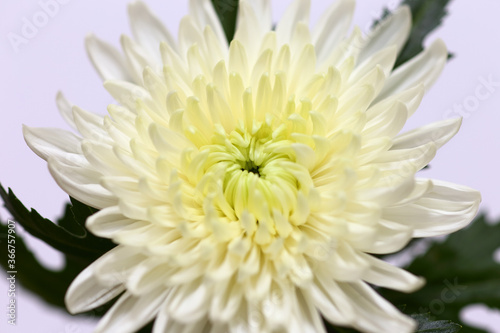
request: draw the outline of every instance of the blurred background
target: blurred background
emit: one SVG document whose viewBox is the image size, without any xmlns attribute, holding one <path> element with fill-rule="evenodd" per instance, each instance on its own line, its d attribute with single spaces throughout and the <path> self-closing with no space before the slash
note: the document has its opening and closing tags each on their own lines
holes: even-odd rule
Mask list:
<svg viewBox="0 0 500 333">
<path fill-rule="evenodd" d="M 87 58 L 83 42 L 85 36 L 91 32 L 117 46 L 121 33 L 130 34 L 126 12 L 127 0 L 87 1 L 57 0 L 57 8 L 48 9 L 50 15 L 42 14 L 50 0 L 18 0 L 0 2 L 0 99 L 1 103 L 0 138 L 0 181 L 4 187 L 11 187 L 26 206 L 35 208 L 46 218 L 55 219 L 60 215 L 68 198 L 57 186 L 47 170 L 46 163 L 29 150 L 22 137 L 21 125 L 69 128 L 59 116 L 55 103 L 56 93 L 61 89 L 70 101 L 86 109 L 102 114 L 113 100 L 102 87 L 102 83 Z M 449 7 L 450 13 L 443 25 L 428 38 L 426 44 L 437 38 L 442 38 L 455 55 L 436 84 L 426 96 L 418 112 L 409 120 L 406 130 L 446 118 L 463 117 L 463 125 L 457 136 L 441 150 L 422 176 L 442 179 L 472 187 L 482 192 L 483 200 L 481 209 L 493 222 L 500 218 L 499 162 L 500 144 L 500 44 L 498 36 L 500 32 L 500 2 L 496 0 L 477 0 L 473 1 L 454 0 Z M 18 315 L 17 326 L 13 327 L 7 324 L 7 281 L 3 271 L 0 275 L 0 332 L 79 333 L 91 332 L 96 323 L 93 318 L 73 317 L 61 310 L 48 306 L 36 297 L 21 288 L 17 290 Z M 145 0 L 175 36 L 180 18 L 187 13 L 187 1 L 159 0 Z M 354 22 L 364 31 L 368 31 L 372 21 L 380 17 L 385 6 L 393 10 L 400 2 L 393 0 L 358 0 Z M 492 332 L 500 332 L 500 312 L 477 305 L 462 313 L 464 320 Z M 18 229 L 41 262 L 48 267 L 56 269 L 62 264 L 62 258 L 52 249 Z M 315 22 L 324 9 L 330 4 L 330 0 L 313 0 L 311 23 Z M 273 15 L 276 21 L 291 1 L 275 0 L 273 4 Z M 11 216 L 1 207 L 0 215 L 4 222 Z M 35 22 L 38 26 L 31 30 L 24 27 Z"/>
</svg>

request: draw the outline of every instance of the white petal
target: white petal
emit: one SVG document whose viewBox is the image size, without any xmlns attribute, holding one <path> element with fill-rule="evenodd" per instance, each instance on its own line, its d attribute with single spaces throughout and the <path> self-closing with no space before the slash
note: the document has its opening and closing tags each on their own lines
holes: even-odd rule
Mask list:
<svg viewBox="0 0 500 333">
<path fill-rule="evenodd" d="M 359 248 L 361 250 L 368 253 L 379 254 L 384 254 L 393 253 L 399 251 L 405 247 L 413 237 L 413 230 L 410 226 L 406 226 L 398 223 L 382 220 L 379 223 L 376 233 L 376 241 L 368 246 Z"/>
<path fill-rule="evenodd" d="M 361 257 L 359 255 L 358 251 L 354 249 L 351 245 L 346 242 L 340 242 L 334 252 L 326 259 L 327 267 L 324 268 L 331 277 L 338 281 L 354 281 L 358 279 L 363 275 L 365 270 L 369 268 L 369 264 Z M 351 227 L 354 225 L 351 222 Z"/>
<path fill-rule="evenodd" d="M 211 323 L 211 327 L 208 325 L 205 327 L 203 332 L 201 333 L 212 333 L 227 332 L 231 332 L 229 329 L 229 325 L 223 322 L 214 322 L 216 323 Z M 238 332 L 245 333 L 240 330 L 240 331 Z"/>
<path fill-rule="evenodd" d="M 419 106 L 425 94 L 425 85 L 422 83 L 420 83 L 406 90 L 396 94 L 390 95 L 386 98 L 380 101 L 375 102 L 370 108 L 370 112 L 375 114 L 381 112 L 386 109 L 392 105 L 397 101 L 405 104 L 408 110 L 408 118 L 413 115 Z"/>
<path fill-rule="evenodd" d="M 272 28 L 272 20 L 271 1 L 267 0 L 253 0 L 248 2 L 253 8 L 257 17 L 259 17 L 259 23 L 261 27 L 260 29 L 264 31 L 270 31 Z"/>
<path fill-rule="evenodd" d="M 102 286 L 94 275 L 94 270 L 99 259 L 89 266 L 80 273 L 71 284 L 65 296 L 65 303 L 70 313 L 74 314 L 84 312 L 103 305 L 117 296 L 125 290 L 124 286 L 118 281 L 113 285 Z"/>
<path fill-rule="evenodd" d="M 109 134 L 109 136 L 114 142 L 112 147 L 115 153 L 122 163 L 128 166 L 127 161 L 124 161 L 120 155 L 122 152 L 127 155 L 127 157 L 133 158 L 130 149 L 131 137 L 116 123 L 112 121 L 110 117 L 106 116 L 104 119 L 104 126 L 106 130 Z M 97 142 L 97 144 L 102 144 L 101 142 Z M 137 162 L 134 158 L 134 162 L 138 163 Z"/>
<path fill-rule="evenodd" d="M 174 49 L 176 44 L 175 40 L 163 24 L 149 9 L 146 4 L 141 1 L 137 1 L 130 3 L 128 8 L 130 23 L 134 37 L 142 46 L 146 48 L 159 59 L 159 50 L 161 42 L 168 42 Z"/>
<path fill-rule="evenodd" d="M 303 22 L 308 23 L 309 19 L 310 11 L 310 0 L 294 0 L 292 4 L 288 7 L 283 16 L 279 22 L 276 28 L 277 37 L 280 44 L 290 43 L 292 35 L 294 31 L 296 26 L 299 22 Z"/>
<path fill-rule="evenodd" d="M 368 190 L 360 190 L 359 199 L 365 201 L 383 206 L 394 204 L 409 195 L 413 190 L 415 186 L 414 174 L 409 174 L 406 178 L 402 176 L 387 180 L 385 178 L 382 182 L 378 183 Z"/>
<path fill-rule="evenodd" d="M 217 38 L 213 31 L 210 27 L 206 27 L 203 32 L 204 34 L 207 61 L 209 68 L 213 68 L 223 59 L 227 59 L 228 47 L 221 43 Z"/>
<path fill-rule="evenodd" d="M 327 320 L 338 325 L 348 325 L 355 320 L 355 313 L 348 297 L 333 279 L 322 274 L 318 274 L 316 282 L 310 286 L 309 292 L 314 302 L 314 304 Z"/>
<path fill-rule="evenodd" d="M 73 110 L 73 117 L 75 121 L 75 125 L 84 138 L 98 143 L 105 144 L 111 144 L 112 142 L 104 128 L 104 122 L 103 117 L 90 112 L 84 110 L 74 105 Z"/>
<path fill-rule="evenodd" d="M 361 46 L 363 45 L 363 38 L 361 30 L 359 27 L 355 26 L 353 30 L 349 36 L 340 42 L 336 48 L 331 53 L 326 60 L 321 63 L 322 67 L 322 70 L 326 70 L 328 67 L 333 65 L 338 68 L 342 70 L 341 66 L 346 66 L 343 64 L 348 64 L 353 67 L 355 67 L 356 60 L 361 50 Z"/>
<path fill-rule="evenodd" d="M 106 253 L 96 261 L 93 271 L 100 284 L 107 286 L 113 286 L 119 284 L 125 284 L 134 268 L 148 258 L 140 252 L 141 250 L 136 247 L 119 245 Z"/>
<path fill-rule="evenodd" d="M 167 299 L 168 307 L 168 312 L 172 317 L 174 319 L 183 323 L 187 323 L 200 320 L 207 314 L 212 292 L 209 286 L 201 279 L 175 287 L 169 295 Z"/>
<path fill-rule="evenodd" d="M 48 161 L 49 170 L 59 186 L 68 194 L 78 200 L 92 207 L 100 209 L 110 206 L 116 205 L 117 199 L 112 193 L 102 187 L 99 183 L 101 175 L 95 171 L 81 167 L 71 166 L 62 164 L 61 162 L 54 158 L 49 158 Z"/>
<path fill-rule="evenodd" d="M 76 130 L 76 126 L 74 122 L 73 114 L 72 109 L 73 105 L 66 99 L 62 92 L 58 92 L 56 98 L 56 103 L 59 111 L 61 115 L 66 122 L 68 124 L 74 129 Z"/>
<path fill-rule="evenodd" d="M 358 160 L 360 165 L 364 165 L 367 168 L 371 168 L 371 162 L 383 152 L 387 151 L 391 148 L 392 144 L 392 140 L 388 137 L 383 136 L 362 142 L 361 150 L 359 151 Z"/>
<path fill-rule="evenodd" d="M 308 44 L 312 44 L 311 45 L 314 50 L 314 47 L 312 43 L 312 39 L 309 27 L 306 22 L 299 22 L 294 28 L 291 39 L 290 43 L 290 47 L 291 53 L 294 57 L 292 58 L 296 59 L 297 54 L 301 52 Z"/>
<path fill-rule="evenodd" d="M 313 44 L 307 44 L 294 60 L 292 66 L 293 69 L 290 74 L 289 79 L 290 84 L 289 89 L 293 91 L 307 78 L 309 77 L 311 73 L 315 71 L 316 63 L 316 57 Z"/>
<path fill-rule="evenodd" d="M 143 205 L 135 204 L 132 202 L 123 200 L 119 200 L 119 206 L 124 216 L 142 221 L 147 221 L 148 215 L 148 209 Z M 122 232 L 116 236 L 116 241 L 119 243 L 125 243 L 129 245 L 134 245 L 134 237 L 133 233 L 139 230 L 134 230 L 131 232 Z M 137 237 L 138 240 L 141 240 L 141 246 L 147 244 L 147 239 L 148 235 L 154 236 L 158 230 L 154 226 L 148 225 L 147 228 L 141 228 L 141 238 Z"/>
<path fill-rule="evenodd" d="M 362 133 L 364 139 L 370 139 L 382 137 L 387 137 L 392 138 L 398 134 L 404 126 L 407 120 L 408 112 L 406 105 L 398 101 L 396 101 L 393 105 L 384 110 L 376 111 L 369 109 L 367 112 L 367 123 Z"/>
<path fill-rule="evenodd" d="M 169 268 L 164 259 L 156 257 L 152 257 L 145 260 L 133 268 L 133 271 L 127 281 L 127 290 L 133 294 L 139 296 L 149 293 L 159 288 L 164 285 L 170 273 Z"/>
<path fill-rule="evenodd" d="M 161 63 L 159 59 L 155 61 L 154 57 L 136 42 L 126 35 L 122 35 L 120 39 L 121 45 L 126 57 L 127 64 L 132 80 L 126 82 L 133 82 L 139 84 L 143 84 L 143 71 L 145 67 L 149 66 L 154 68 L 161 72 Z"/>
<path fill-rule="evenodd" d="M 168 310 L 169 303 L 165 301 L 160 309 L 154 324 L 153 333 L 173 333 L 171 332 L 180 333 L 210 333 L 210 324 L 205 317 L 201 319 L 190 323 L 183 323 L 176 321 L 169 315 Z"/>
<path fill-rule="evenodd" d="M 420 84 L 424 84 L 427 91 L 437 79 L 442 71 L 447 61 L 448 53 L 447 49 L 443 41 L 437 40 L 432 45 L 410 60 L 396 69 L 388 79 L 382 91 L 377 98 L 375 102 L 382 100 L 387 97 L 398 93 Z"/>
<path fill-rule="evenodd" d="M 411 12 L 410 8 L 408 6 L 404 5 L 395 10 L 388 18 L 378 24 L 374 31 L 369 35 L 367 41 L 359 55 L 358 63 L 361 63 L 382 49 L 395 45 L 398 52 L 401 50 L 407 40 L 410 33 L 412 23 Z"/>
<path fill-rule="evenodd" d="M 397 57 L 397 50 L 395 46 L 385 48 L 374 54 L 365 61 L 357 66 L 349 78 L 350 82 L 354 83 L 360 80 L 365 75 L 375 67 L 380 66 L 385 76 L 385 77 L 389 77 L 392 70 Z"/>
<path fill-rule="evenodd" d="M 158 312 L 162 303 L 165 299 L 168 293 L 168 291 L 162 288 L 160 288 L 148 294 L 139 296 L 137 297 L 127 292 L 117 301 L 100 321 L 94 333 L 115 332 L 132 333 L 144 326 L 154 318 Z"/>
<path fill-rule="evenodd" d="M 243 286 L 236 282 L 234 278 L 226 282 L 217 283 L 214 289 L 214 294 L 210 304 L 210 319 L 215 322 L 220 321 L 225 322 L 229 322 L 239 308 L 242 301 L 243 291 Z"/>
<path fill-rule="evenodd" d="M 413 292 L 420 288 L 425 284 L 425 280 L 423 278 L 417 277 L 407 271 L 376 258 L 371 255 L 365 254 L 364 257 L 371 265 L 370 269 L 366 270 L 363 280 L 369 283 L 382 287 L 405 292 Z"/>
<path fill-rule="evenodd" d="M 253 65 L 257 59 L 260 43 L 264 35 L 268 31 L 259 29 L 260 27 L 260 17 L 257 16 L 251 5 L 248 1 L 240 1 L 239 6 L 237 31 L 236 29 L 234 40 L 236 39 L 244 45 L 249 57 L 249 62 L 253 67 Z"/>
<path fill-rule="evenodd" d="M 400 197 L 400 198 L 394 206 L 398 206 L 407 205 L 416 201 L 421 198 L 425 194 L 430 192 L 433 186 L 433 184 L 431 180 L 427 179 L 417 179 L 419 178 L 415 179 L 415 185 L 412 192 L 403 197 Z"/>
<path fill-rule="evenodd" d="M 217 38 L 221 44 L 227 46 L 228 42 L 224 33 L 224 31 L 220 21 L 214 9 L 213 4 L 210 0 L 189 0 L 189 11 L 190 15 L 194 17 L 199 26 L 200 30 L 204 30 L 207 25 L 211 27 Z"/>
<path fill-rule="evenodd" d="M 239 259 L 234 257 L 231 253 L 228 252 L 224 253 L 219 253 L 215 254 L 209 265 L 209 270 L 206 274 L 206 276 L 215 281 L 225 280 L 231 277 L 236 269 L 238 268 L 240 261 Z"/>
<path fill-rule="evenodd" d="M 133 173 L 119 160 L 115 154 L 113 149 L 110 145 L 92 141 L 84 140 L 82 143 L 82 147 L 83 153 L 88 162 L 99 172 L 107 176 L 113 175 L 116 176 L 131 176 Z"/>
<path fill-rule="evenodd" d="M 373 161 L 380 163 L 380 167 L 392 170 L 394 172 L 391 176 L 394 178 L 405 178 L 412 173 L 420 170 L 428 164 L 434 157 L 437 151 L 437 146 L 432 142 L 427 143 L 427 144 L 413 148 L 393 150 L 390 150 L 382 153 Z"/>
<path fill-rule="evenodd" d="M 414 233 L 414 237 L 430 237 L 444 235 L 454 232 L 464 227 L 470 223 L 477 213 L 481 200 L 481 196 L 479 192 L 467 187 L 441 181 L 433 180 L 434 185 L 431 191 L 423 196 L 422 198 L 411 205 L 398 208 L 388 208 L 387 212 L 384 211 L 384 217 L 389 213 L 392 220 L 402 223 L 410 225 L 415 229 Z"/>
<path fill-rule="evenodd" d="M 364 112 L 371 103 L 375 95 L 375 87 L 360 82 L 349 87 L 339 100 L 339 104 L 337 109 L 336 114 L 333 118 L 343 116 L 345 121 L 349 123 L 358 120 L 356 112 Z M 379 68 L 375 68 L 368 74 L 372 80 L 371 83 L 379 85 L 382 81 L 378 79 L 383 78 L 383 71 Z M 339 124 L 339 128 L 342 128 Z M 336 119 L 339 123 L 341 122 Z"/>
<path fill-rule="evenodd" d="M 140 192 L 139 187 L 139 180 L 135 176 L 130 177 L 116 176 L 102 176 L 100 179 L 100 183 L 107 189 L 113 193 L 122 201 L 136 205 L 145 207 L 159 203 L 146 196 Z"/>
<path fill-rule="evenodd" d="M 181 54 L 175 50 L 167 43 L 161 43 L 160 48 L 163 64 L 168 68 L 164 68 L 163 74 L 164 74 L 168 88 L 173 89 L 175 85 L 180 83 L 174 81 L 181 79 L 185 82 L 181 83 L 186 86 L 188 92 L 191 88 L 192 78 L 188 74 L 188 69 L 187 64 L 185 60 L 185 54 Z M 181 19 L 181 23 L 183 22 Z"/>
<path fill-rule="evenodd" d="M 179 54 L 183 60 L 185 59 L 189 49 L 195 44 L 200 46 L 203 45 L 204 40 L 203 37 L 203 30 L 196 23 L 195 19 L 190 16 L 184 16 L 181 20 L 179 27 L 178 35 L 179 47 Z"/>
<path fill-rule="evenodd" d="M 69 162 L 73 159 L 75 165 L 82 161 L 81 138 L 70 132 L 55 128 L 34 128 L 23 125 L 23 132 L 24 138 L 28 146 L 39 156 L 46 161 L 51 157 Z"/>
<path fill-rule="evenodd" d="M 245 85 L 248 84 L 249 68 L 248 62 L 248 58 L 245 46 L 237 40 L 233 40 L 230 45 L 229 52 L 228 70 L 230 74 L 235 73 L 239 74 L 242 78 Z"/>
<path fill-rule="evenodd" d="M 355 7 L 355 0 L 337 0 L 324 12 L 313 30 L 313 43 L 315 47 L 318 59 L 320 64 L 329 57 L 337 45 L 344 39 L 349 28 L 350 27 Z"/>
<path fill-rule="evenodd" d="M 384 85 L 386 79 L 386 75 L 384 74 L 384 70 L 381 65 L 377 65 L 372 67 L 361 77 L 356 81 L 352 81 L 345 85 L 344 90 L 346 95 L 350 95 L 350 97 L 353 97 L 353 91 L 367 87 L 373 92 L 369 93 L 373 95 L 370 100 L 366 101 L 369 103 L 364 108 L 359 110 L 366 110 L 366 108 L 373 100 L 382 89 Z M 358 74 L 353 72 L 347 76 L 346 75 L 346 79 L 352 76 Z M 341 100 L 346 97 L 342 96 Z M 364 72 L 358 72 L 361 74 Z"/>
<path fill-rule="evenodd" d="M 353 326 L 363 331 L 370 332 L 405 333 L 415 332 L 416 324 L 411 318 L 406 316 L 399 312 L 396 308 L 363 282 L 355 282 L 353 283 L 338 283 L 351 300 L 351 304 L 353 305 L 357 315 Z"/>
<path fill-rule="evenodd" d="M 297 287 L 290 283 L 278 283 L 277 281 L 273 281 L 270 291 L 262 302 L 263 309 L 262 313 L 269 328 L 282 328 L 288 325 L 290 314 L 293 310 L 293 305 L 292 307 L 294 289 Z"/>
<path fill-rule="evenodd" d="M 150 66 L 156 62 L 151 60 L 150 56 L 145 49 L 140 46 L 128 36 L 122 35 L 120 39 L 120 43 L 121 45 L 127 61 L 127 67 L 132 77 L 132 80 L 126 82 L 133 82 L 138 84 L 142 84 L 142 72 L 146 66 Z"/>
<path fill-rule="evenodd" d="M 318 312 L 314 306 L 313 300 L 306 292 L 302 292 L 300 289 L 296 289 L 295 295 L 291 301 L 292 303 L 293 311 L 290 319 L 288 323 L 287 332 L 294 333 L 322 333 L 326 332 Z"/>
<path fill-rule="evenodd" d="M 462 121 L 461 117 L 456 119 L 449 119 L 433 123 L 397 136 L 393 141 L 392 149 L 402 149 L 411 148 L 424 145 L 430 142 L 434 142 L 438 148 L 442 147 L 445 144 L 457 133 L 460 127 Z"/>
<path fill-rule="evenodd" d="M 114 79 L 127 81 L 131 81 L 131 76 L 128 70 L 125 58 L 115 47 L 99 39 L 95 35 L 91 34 L 86 37 L 85 42 L 87 53 L 93 65 L 100 76 L 103 80 Z"/>
<path fill-rule="evenodd" d="M 147 102 L 151 99 L 149 92 L 142 87 L 138 85 L 128 82 L 122 81 L 110 80 L 105 82 L 104 83 L 104 87 L 110 94 L 114 98 L 122 105 L 126 107 L 133 112 L 137 112 L 137 100 L 139 99 L 143 100 Z"/>
<path fill-rule="evenodd" d="M 98 236 L 107 238 L 111 238 L 119 232 L 132 224 L 137 221 L 129 219 L 122 215 L 118 207 L 116 206 L 111 206 L 103 209 L 89 217 L 86 222 L 86 227 L 93 233 Z"/>
</svg>

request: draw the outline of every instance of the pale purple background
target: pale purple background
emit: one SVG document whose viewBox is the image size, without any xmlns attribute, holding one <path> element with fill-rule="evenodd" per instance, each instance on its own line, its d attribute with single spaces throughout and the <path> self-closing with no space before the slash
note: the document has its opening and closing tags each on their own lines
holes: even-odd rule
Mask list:
<svg viewBox="0 0 500 333">
<path fill-rule="evenodd" d="M 52 127 L 67 127 L 59 117 L 54 101 L 57 90 L 62 89 L 71 102 L 101 114 L 112 100 L 105 92 L 98 77 L 93 70 L 84 51 L 83 39 L 90 31 L 117 45 L 120 34 L 129 32 L 126 13 L 126 0 L 105 0 L 67 1 L 43 28 L 25 45 L 21 45 L 19 52 L 15 52 L 7 37 L 10 32 L 20 34 L 24 18 L 31 20 L 41 9 L 38 0 L 4 1 L 0 2 L 0 75 L 1 93 L 0 150 L 2 158 L 0 165 L 0 180 L 4 186 L 13 188 L 20 199 L 29 207 L 34 207 L 45 217 L 54 218 L 59 215 L 68 197 L 56 185 L 47 171 L 46 164 L 27 148 L 21 135 L 21 124 Z M 477 87 L 481 85 L 482 78 L 500 82 L 500 46 L 499 42 L 500 24 L 500 2 L 494 0 L 456 1 L 450 7 L 451 14 L 441 28 L 429 38 L 443 38 L 456 57 L 446 68 L 441 78 L 427 96 L 416 115 L 409 121 L 408 129 L 445 118 L 459 115 L 454 110 L 454 105 L 466 105 L 470 111 L 466 111 L 461 132 L 438 153 L 426 175 L 478 188 L 483 194 L 482 210 L 494 218 L 500 217 L 500 192 L 498 179 L 500 144 L 500 87 L 495 87 L 489 96 L 480 101 L 475 97 Z M 80 333 L 90 332 L 95 324 L 92 320 L 71 317 L 60 310 L 49 307 L 25 290 L 18 290 L 18 325 L 14 328 L 6 325 L 7 285 L 0 274 L 0 332 Z M 148 0 L 149 5 L 175 34 L 181 17 L 187 12 L 187 1 Z M 367 23 L 378 17 L 383 6 L 395 7 L 397 0 L 358 0 L 355 22 L 367 31 Z M 61 260 L 57 253 L 38 241 L 27 236 L 28 241 L 42 262 L 53 268 L 59 267 Z M 485 311 L 471 310 L 465 317 L 474 318 L 479 313 L 483 322 L 489 322 L 491 332 L 500 332 L 494 323 L 499 313 L 486 315 Z M 313 23 L 331 1 L 313 1 L 312 18 Z M 273 4 L 275 20 L 280 17 L 289 1 L 274 0 Z M 9 215 L 2 209 L 0 213 L 5 220 Z"/>
</svg>

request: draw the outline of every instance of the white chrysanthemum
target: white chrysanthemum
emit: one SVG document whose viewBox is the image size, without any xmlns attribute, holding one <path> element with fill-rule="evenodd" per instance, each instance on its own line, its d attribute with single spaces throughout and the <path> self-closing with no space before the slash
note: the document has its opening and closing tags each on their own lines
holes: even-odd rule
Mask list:
<svg viewBox="0 0 500 333">
<path fill-rule="evenodd" d="M 369 284 L 410 292 L 420 287 L 424 281 L 369 254 L 391 253 L 402 249 L 411 238 L 448 234 L 469 224 L 478 209 L 481 195 L 471 189 L 439 181 L 415 178 L 415 173 L 429 163 L 438 149 L 458 131 L 460 120 L 446 120 L 403 134 L 398 134 L 446 63 L 448 51 L 440 40 L 393 72 L 394 61 L 409 35 L 411 20 L 409 8 L 401 7 L 365 39 L 356 27 L 346 39 L 354 8 L 354 0 L 337 0 L 311 31 L 308 22 L 310 0 L 295 0 L 273 31 L 269 0 L 241 1 L 235 40 L 228 45 L 210 0 L 191 0 L 190 15 L 181 20 L 177 42 L 140 1 L 129 6 L 133 38 L 122 37 L 123 54 L 91 35 L 87 40 L 87 50 L 108 91 L 120 104 L 108 106 L 109 116 L 102 117 L 70 105 L 60 94 L 58 104 L 64 118 L 81 134 L 77 135 L 63 130 L 25 128 L 25 138 L 31 148 L 46 161 L 57 183 L 72 197 L 101 210 L 86 221 L 94 234 L 111 239 L 119 245 L 78 275 L 67 293 L 66 304 L 72 313 L 90 310 L 124 293 L 99 324 L 96 332 L 132 332 L 156 317 L 154 332 L 324 332 L 321 315 L 334 324 L 354 327 L 365 332 L 411 332 L 415 324 L 376 293 Z"/>
</svg>

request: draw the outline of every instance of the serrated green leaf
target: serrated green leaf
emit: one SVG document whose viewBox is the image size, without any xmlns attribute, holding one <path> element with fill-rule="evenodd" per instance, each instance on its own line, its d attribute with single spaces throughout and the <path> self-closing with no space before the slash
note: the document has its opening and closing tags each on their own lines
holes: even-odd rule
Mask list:
<svg viewBox="0 0 500 333">
<path fill-rule="evenodd" d="M 410 7 L 412 14 L 412 27 L 409 39 L 399 55 L 395 65 L 397 67 L 414 57 L 423 50 L 423 44 L 425 37 L 429 35 L 434 30 L 441 25 L 443 18 L 448 14 L 447 7 L 451 0 L 404 0 L 401 5 L 407 5 Z"/>
<path fill-rule="evenodd" d="M 65 266 L 59 271 L 50 270 L 41 265 L 26 245 L 21 235 L 17 232 L 15 241 L 17 281 L 27 289 L 36 294 L 48 303 L 65 309 L 64 300 L 65 293 L 70 284 L 81 271 L 100 256 L 115 246 L 110 240 L 97 237 L 88 232 L 85 226 L 86 218 L 97 211 L 71 198 L 71 204 L 67 204 L 64 215 L 56 223 L 44 218 L 34 210 L 28 210 L 9 188 L 8 194 L 0 184 L 0 194 L 5 206 L 11 214 L 17 226 L 22 226 L 27 232 L 63 253 L 65 260 Z M 7 246 L 5 246 L 6 237 L 0 237 L 0 265 L 8 270 Z M 0 235 L 5 236 L 8 230 L 7 224 L 4 220 L 0 225 Z M 97 316 L 102 315 L 108 307 L 105 306 L 91 313 Z"/>
<path fill-rule="evenodd" d="M 226 37 L 229 42 L 233 39 L 235 33 L 236 27 L 237 16 L 239 4 L 239 0 L 212 0 L 212 3 L 220 21 L 224 30 Z"/>
<path fill-rule="evenodd" d="M 85 229 L 84 225 L 85 219 L 96 211 L 72 199 L 73 205 L 67 204 L 65 215 L 59 220 L 57 224 L 43 217 L 35 210 L 28 210 L 14 194 L 11 189 L 8 194 L 0 183 L 0 196 L 4 202 L 5 207 L 11 213 L 14 220 L 19 222 L 27 232 L 43 241 L 55 249 L 67 255 L 93 261 L 116 245 L 108 240 L 94 236 Z"/>
<path fill-rule="evenodd" d="M 47 303 L 65 310 L 64 297 L 67 289 L 76 276 L 89 264 L 87 263 L 82 263 L 82 260 L 75 260 L 65 255 L 65 264 L 63 268 L 57 271 L 48 269 L 40 264 L 38 260 L 27 246 L 23 238 L 19 233 L 19 229 L 16 225 L 15 242 L 15 260 L 16 282 L 42 299 Z M 7 271 L 12 271 L 8 263 L 7 233 L 9 228 L 6 223 L 0 223 L 0 265 Z M 102 316 L 109 307 L 102 307 L 101 309 L 93 310 L 93 314 L 97 316 Z"/>
<path fill-rule="evenodd" d="M 60 278 L 67 273 L 63 270 L 59 272 L 50 271 L 41 265 L 31 251 L 27 247 L 19 232 L 17 227 L 15 237 L 15 258 L 16 282 L 18 281 L 27 289 L 32 291 L 48 303 L 56 306 L 63 307 L 63 303 L 64 295 L 69 283 L 64 283 L 65 279 Z M 0 223 L 0 235 L 3 235 L 0 239 L 0 265 L 7 271 L 11 271 L 8 266 L 7 237 L 8 228 L 6 223 Z"/>
<path fill-rule="evenodd" d="M 425 313 L 429 312 L 434 316 L 460 323 L 459 314 L 462 309 L 471 304 L 482 303 L 493 308 L 500 308 L 500 265 L 494 261 L 494 253 L 500 245 L 500 224 L 491 225 L 486 222 L 485 217 L 481 216 L 477 219 L 467 228 L 451 235 L 442 243 L 434 243 L 425 255 L 417 258 L 407 267 L 408 271 L 425 277 L 427 282 L 423 289 L 411 294 L 403 294 L 388 290 L 381 290 L 382 294 L 394 304 L 405 303 L 411 313 Z M 483 330 L 463 325 L 467 332 L 485 332 Z"/>
</svg>

